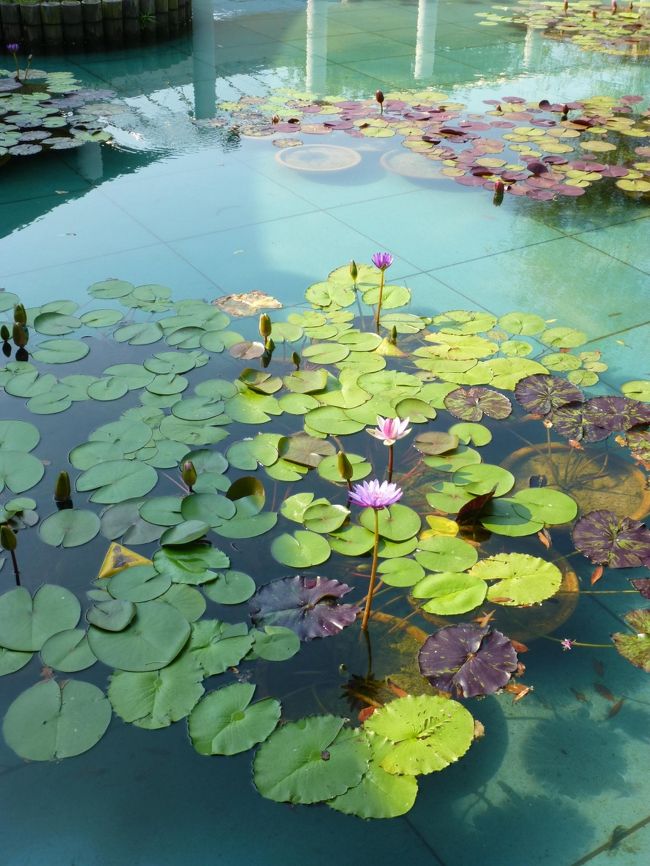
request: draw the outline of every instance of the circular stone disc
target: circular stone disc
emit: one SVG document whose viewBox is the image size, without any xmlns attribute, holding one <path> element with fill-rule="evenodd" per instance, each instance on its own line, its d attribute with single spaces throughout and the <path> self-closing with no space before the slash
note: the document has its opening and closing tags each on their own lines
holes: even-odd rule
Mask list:
<svg viewBox="0 0 650 866">
<path fill-rule="evenodd" d="M 318 144 L 280 150 L 276 155 L 276 159 L 284 165 L 295 170 L 310 172 L 327 172 L 345 170 L 353 167 L 361 161 L 361 155 L 356 151 L 350 148 L 325 144 Z"/>
<path fill-rule="evenodd" d="M 380 159 L 380 163 L 383 168 L 396 174 L 410 178 L 428 180 L 441 180 L 439 165 L 426 158 L 423 154 L 406 151 L 402 149 L 396 149 L 384 153 Z"/>
</svg>

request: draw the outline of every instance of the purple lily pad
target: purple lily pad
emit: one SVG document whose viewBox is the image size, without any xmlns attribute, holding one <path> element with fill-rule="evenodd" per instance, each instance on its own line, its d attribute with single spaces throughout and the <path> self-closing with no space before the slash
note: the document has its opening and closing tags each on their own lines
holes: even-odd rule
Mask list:
<svg viewBox="0 0 650 866">
<path fill-rule="evenodd" d="M 631 584 L 645 599 L 650 599 L 650 578 L 640 578 L 631 580 Z"/>
<path fill-rule="evenodd" d="M 335 580 L 319 576 L 298 575 L 275 580 L 259 588 L 249 603 L 251 619 L 256 626 L 282 626 L 292 629 L 303 641 L 335 635 L 355 621 L 359 610 L 357 605 L 339 603 L 339 599 L 351 590 L 350 586 Z"/>
<path fill-rule="evenodd" d="M 571 383 L 563 378 L 546 374 L 534 374 L 519 381 L 515 388 L 515 396 L 520 405 L 529 412 L 541 415 L 546 415 L 569 403 L 579 403 L 585 399 L 581 390 Z"/>
<path fill-rule="evenodd" d="M 470 624 L 460 624 L 442 628 L 426 640 L 419 653 L 419 666 L 421 672 L 435 688 L 451 693 L 456 697 L 472 697 L 495 693 L 506 684 L 517 667 L 517 656 L 510 640 L 499 631 Z"/>
<path fill-rule="evenodd" d="M 595 564 L 619 568 L 650 566 L 650 530 L 641 522 L 629 517 L 620 517 L 613 512 L 603 509 L 590 512 L 582 517 L 576 524 L 573 530 L 573 542 L 576 548 Z"/>
<path fill-rule="evenodd" d="M 484 414 L 492 418 L 501 420 L 509 416 L 513 410 L 509 399 L 504 395 L 494 390 L 479 386 L 467 388 L 459 388 L 447 394 L 444 400 L 445 407 L 455 417 L 467 421 L 477 422 L 481 420 Z"/>
<path fill-rule="evenodd" d="M 636 425 L 650 422 L 650 405 L 644 404 L 626 397 L 614 396 L 603 396 L 590 399 L 585 405 L 584 414 L 586 422 L 593 425 L 613 432 L 626 430 Z"/>
<path fill-rule="evenodd" d="M 607 438 L 610 434 L 611 430 L 592 423 L 585 416 L 584 403 L 573 402 L 559 407 L 552 414 L 553 423 L 557 432 L 566 438 L 578 441 L 583 440 L 591 442 L 596 442 Z"/>
</svg>

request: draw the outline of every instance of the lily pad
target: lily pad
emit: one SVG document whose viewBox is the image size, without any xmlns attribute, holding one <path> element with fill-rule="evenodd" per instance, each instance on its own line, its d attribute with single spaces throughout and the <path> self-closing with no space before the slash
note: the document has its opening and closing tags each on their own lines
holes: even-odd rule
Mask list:
<svg viewBox="0 0 650 866">
<path fill-rule="evenodd" d="M 76 672 L 91 667 L 97 660 L 88 643 L 86 632 L 82 629 L 77 628 L 63 631 L 54 635 L 47 640 L 41 649 L 40 653 L 43 664 L 59 671 L 66 672 Z"/>
<path fill-rule="evenodd" d="M 253 644 L 253 637 L 249 632 L 245 623 L 225 623 L 218 620 L 201 620 L 192 624 L 192 632 L 188 651 L 197 661 L 206 677 L 217 675 L 238 664 L 249 652 Z"/>
<path fill-rule="evenodd" d="M 125 460 L 110 460 L 88 468 L 76 481 L 77 490 L 81 492 L 93 491 L 90 497 L 91 501 L 107 504 L 122 502 L 127 499 L 144 496 L 151 491 L 157 482 L 158 477 L 156 470 L 152 467 L 137 461 Z"/>
<path fill-rule="evenodd" d="M 79 620 L 81 608 L 78 600 L 70 591 L 60 586 L 45 584 L 38 589 L 33 597 L 25 587 L 17 587 L 0 596 L 0 646 L 12 650 L 26 652 L 39 651 L 48 639 L 59 632 L 74 628 Z"/>
<path fill-rule="evenodd" d="M 456 761 L 466 753 L 474 739 L 474 721 L 470 713 L 456 701 L 432 695 L 407 696 L 397 699 L 376 710 L 365 723 L 366 730 L 385 738 L 393 744 L 393 748 L 387 751 L 380 764 L 385 771 L 392 774 L 416 776 L 441 770 Z"/>
<path fill-rule="evenodd" d="M 268 661 L 284 661 L 294 656 L 300 649 L 300 637 L 291 629 L 279 626 L 266 626 L 262 629 L 255 629 L 253 633 L 254 637 L 254 643 L 253 648 L 249 654 L 248 658 L 261 658 Z"/>
<path fill-rule="evenodd" d="M 461 624 L 444 627 L 426 640 L 419 653 L 419 664 L 421 672 L 435 688 L 451 693 L 457 697 L 471 697 L 492 694 L 506 685 L 517 666 L 517 655 L 509 639 L 500 632 L 489 628 L 470 624 Z"/>
<path fill-rule="evenodd" d="M 443 616 L 460 614 L 473 610 L 484 601 L 487 591 L 487 585 L 484 580 L 472 574 L 447 572 L 439 574 L 428 575 L 416 584 L 412 590 L 412 594 L 415 599 L 429 599 L 422 606 L 424 610 L 430 613 Z"/>
<path fill-rule="evenodd" d="M 615 568 L 650 566 L 650 530 L 641 522 L 629 517 L 620 517 L 613 512 L 602 509 L 590 512 L 582 517 L 576 524 L 573 531 L 573 541 L 576 548 L 594 563 Z"/>
<path fill-rule="evenodd" d="M 371 752 L 367 742 L 358 731 L 344 727 L 345 719 L 333 716 L 316 716 L 289 723 L 276 730 L 257 752 L 253 765 L 255 786 L 263 796 L 276 801 L 308 804 L 331 799 L 358 785 L 367 770 Z"/>
<path fill-rule="evenodd" d="M 619 653 L 634 665 L 640 668 L 646 672 L 650 672 L 650 609 L 639 609 L 627 613 L 624 618 L 633 633 L 614 633 L 612 638 Z"/>
<path fill-rule="evenodd" d="M 509 554 L 498 554 L 480 561 L 471 569 L 470 574 L 481 578 L 486 581 L 495 581 L 488 590 L 488 599 L 499 604 L 516 606 L 537 604 L 554 595 L 560 587 L 562 580 L 562 573 L 556 565 L 541 558 L 526 554 L 513 553 Z"/>
<path fill-rule="evenodd" d="M 350 604 L 340 604 L 339 599 L 350 591 L 351 587 L 338 581 L 318 576 L 299 575 L 275 580 L 259 588 L 249 603 L 250 616 L 256 626 L 282 626 L 292 629 L 303 641 L 338 634 L 341 630 L 354 622 L 358 613 L 358 606 Z"/>
<path fill-rule="evenodd" d="M 280 718 L 281 708 L 277 700 L 270 698 L 251 704 L 256 686 L 248 683 L 234 683 L 209 694 L 196 705 L 189 718 L 189 734 L 196 751 L 205 755 L 232 755 L 241 753 L 266 740 L 276 727 Z"/>
<path fill-rule="evenodd" d="M 31 761 L 57 760 L 78 755 L 87 751 L 99 742 L 108 727 L 111 717 L 111 706 L 102 691 L 92 684 L 73 680 L 61 684 L 53 679 L 34 685 L 18 696 L 9 707 L 3 723 L 3 733 L 8 745 L 20 756 Z"/>
<path fill-rule="evenodd" d="M 61 546 L 65 548 L 81 546 L 94 538 L 100 530 L 100 519 L 95 513 L 88 510 L 78 509 L 65 509 L 51 515 L 43 521 L 39 528 L 39 535 L 44 542 L 52 546 Z"/>
<path fill-rule="evenodd" d="M 450 536 L 436 536 L 431 538 L 422 539 L 418 540 L 418 549 L 415 555 L 417 562 L 428 570 L 438 572 L 461 572 L 473 566 L 478 561 L 478 552 L 472 545 L 462 539 Z"/>
<path fill-rule="evenodd" d="M 285 532 L 274 539 L 271 546 L 271 554 L 280 563 L 296 568 L 308 568 L 325 562 L 330 557 L 330 546 L 327 540 L 315 532 L 299 530 L 291 535 Z"/>
<path fill-rule="evenodd" d="M 496 391 L 482 387 L 474 387 L 472 388 L 460 388 L 449 393 L 445 398 L 445 406 L 452 415 L 465 421 L 478 422 L 482 419 L 484 414 L 492 418 L 501 420 L 509 416 L 513 410 L 509 399 L 504 395 Z"/>
</svg>

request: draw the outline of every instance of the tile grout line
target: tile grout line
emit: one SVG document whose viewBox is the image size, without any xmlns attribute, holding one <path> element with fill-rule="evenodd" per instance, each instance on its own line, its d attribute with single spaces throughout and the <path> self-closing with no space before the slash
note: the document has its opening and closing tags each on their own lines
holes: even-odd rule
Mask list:
<svg viewBox="0 0 650 866">
<path fill-rule="evenodd" d="M 650 814 L 630 827 L 620 831 L 620 834 L 614 835 L 615 831 L 611 834 L 610 839 L 597 848 L 570 864 L 568 866 L 582 866 L 602 853 L 614 851 L 620 842 L 632 835 L 650 823 Z"/>
<path fill-rule="evenodd" d="M 430 851 L 438 866 L 447 866 L 437 853 L 431 846 L 429 842 L 407 815 L 403 815 L 403 820 L 428 851 Z"/>
</svg>

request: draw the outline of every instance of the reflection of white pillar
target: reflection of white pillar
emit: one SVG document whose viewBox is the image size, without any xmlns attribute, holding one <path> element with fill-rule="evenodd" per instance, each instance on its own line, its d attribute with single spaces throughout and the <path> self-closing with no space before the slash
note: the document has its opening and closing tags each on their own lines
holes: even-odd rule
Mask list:
<svg viewBox="0 0 650 866">
<path fill-rule="evenodd" d="M 193 72 L 194 109 L 195 119 L 210 119 L 216 116 L 216 73 L 215 24 L 213 14 L 213 0 L 192 0 L 193 14 L 192 39 Z"/>
<path fill-rule="evenodd" d="M 527 27 L 523 48 L 523 55 L 522 59 L 524 68 L 532 70 L 539 66 L 543 50 L 543 42 L 541 32 L 531 27 Z"/>
<path fill-rule="evenodd" d="M 312 93 L 325 94 L 327 75 L 326 71 L 327 57 L 327 12 L 328 2 L 324 3 L 320 0 L 307 0 L 306 21 L 306 90 Z"/>
<path fill-rule="evenodd" d="M 415 65 L 414 76 L 416 80 L 426 79 L 432 77 L 435 57 L 435 46 L 438 8 L 438 0 L 419 0 L 418 8 Z"/>
<path fill-rule="evenodd" d="M 104 176 L 102 147 L 99 142 L 87 142 L 76 152 L 77 162 L 76 169 L 83 178 L 90 182 L 94 182 L 100 180 Z"/>
</svg>

